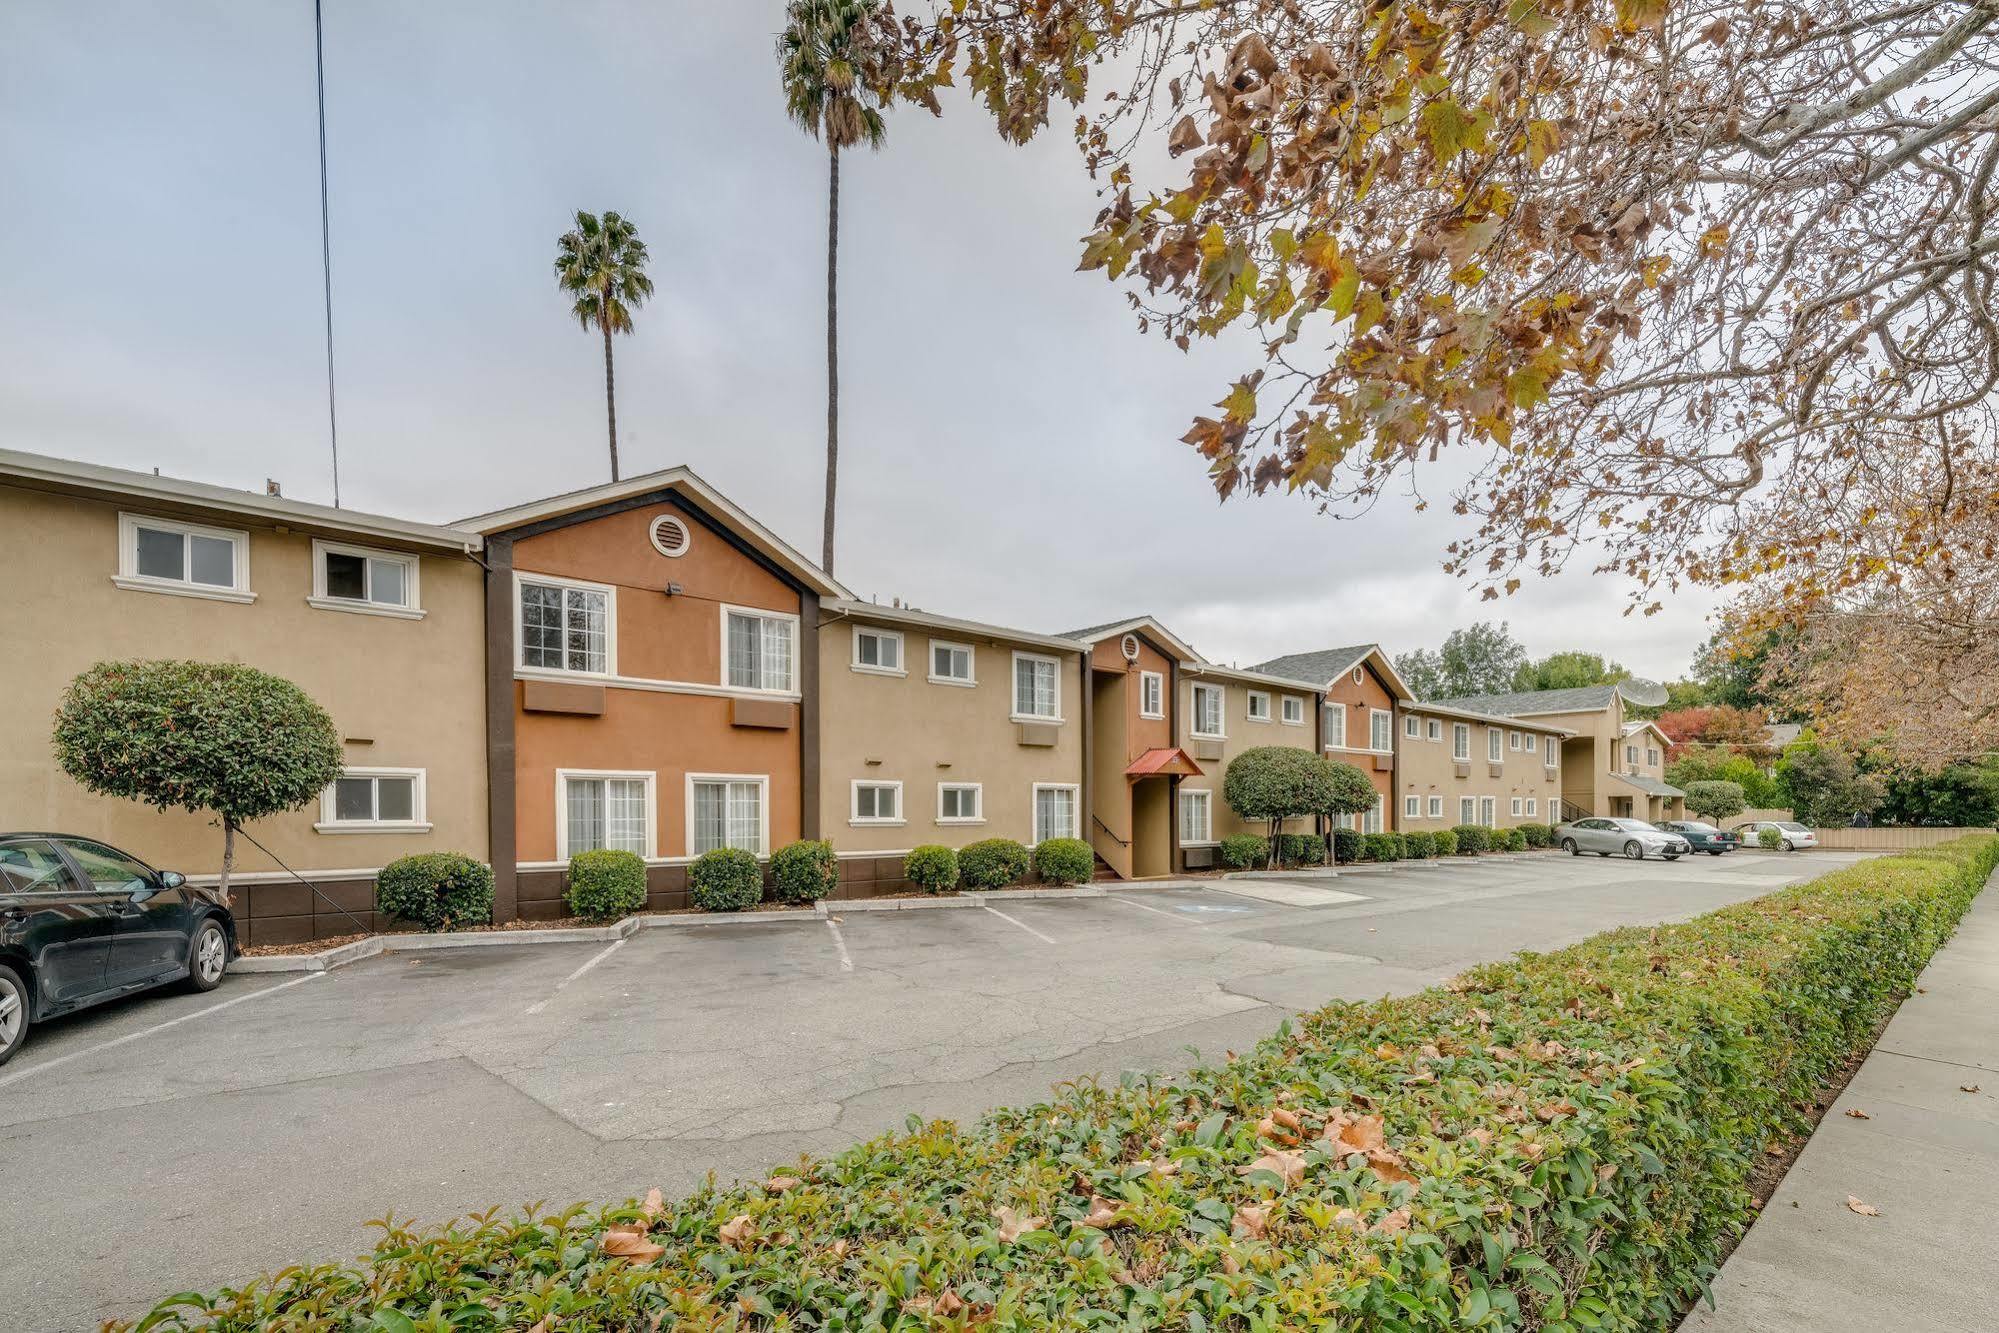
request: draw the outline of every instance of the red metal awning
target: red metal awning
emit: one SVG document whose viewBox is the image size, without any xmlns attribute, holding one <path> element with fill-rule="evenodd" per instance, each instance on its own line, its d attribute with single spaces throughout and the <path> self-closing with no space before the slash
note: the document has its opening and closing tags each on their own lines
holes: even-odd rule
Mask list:
<svg viewBox="0 0 1999 1333">
<path fill-rule="evenodd" d="M 1203 771 L 1198 764 L 1185 750 L 1177 747 L 1147 749 L 1125 771 L 1126 776 L 1133 779 L 1155 776 L 1201 776 Z"/>
</svg>

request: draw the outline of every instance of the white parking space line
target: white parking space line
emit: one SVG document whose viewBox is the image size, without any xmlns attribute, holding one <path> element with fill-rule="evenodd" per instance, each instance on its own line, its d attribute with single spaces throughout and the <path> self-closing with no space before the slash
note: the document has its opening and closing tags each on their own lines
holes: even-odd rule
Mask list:
<svg viewBox="0 0 1999 1333">
<path fill-rule="evenodd" d="M 258 999 L 322 977 L 329 974 L 319 972 L 305 974 L 291 980 L 248 993 L 125 1035 L 51 1059 L 0 1078 L 0 1087 L 6 1087 L 48 1070 L 88 1056 L 100 1053 L 252 1000 Z"/>
<path fill-rule="evenodd" d="M 561 981 L 549 995 L 528 1008 L 525 1013 L 532 1015 L 540 1013 L 570 984 L 588 973 L 625 944 L 627 940 L 621 939 L 612 943 L 581 965 Z"/>
<path fill-rule="evenodd" d="M 1056 945 L 1058 941 L 1012 916 L 982 903 L 984 910 L 1033 936 L 1047 944 Z"/>
<path fill-rule="evenodd" d="M 826 923 L 838 951 L 841 971 L 854 972 L 854 964 L 837 921 L 828 917 Z"/>
</svg>

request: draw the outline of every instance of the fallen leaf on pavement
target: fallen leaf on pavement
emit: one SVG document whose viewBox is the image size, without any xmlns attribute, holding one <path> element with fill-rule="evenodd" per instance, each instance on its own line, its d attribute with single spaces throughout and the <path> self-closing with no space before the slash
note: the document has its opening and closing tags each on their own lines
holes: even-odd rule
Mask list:
<svg viewBox="0 0 1999 1333">
<path fill-rule="evenodd" d="M 1851 1211 L 1859 1215 L 1870 1217 L 1876 1217 L 1880 1215 L 1879 1209 L 1872 1205 L 1864 1202 L 1855 1196 L 1849 1195 L 1846 1199 L 1846 1207 Z"/>
<path fill-rule="evenodd" d="M 1857 1108 L 1850 1108 L 1844 1113 L 1848 1117 L 1861 1120 L 1868 1120 L 1872 1117 L 1866 1112 Z"/>
</svg>

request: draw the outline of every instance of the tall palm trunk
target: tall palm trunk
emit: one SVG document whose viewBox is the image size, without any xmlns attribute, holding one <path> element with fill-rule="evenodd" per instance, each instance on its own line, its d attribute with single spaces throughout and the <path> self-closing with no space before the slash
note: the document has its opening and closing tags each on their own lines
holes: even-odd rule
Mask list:
<svg viewBox="0 0 1999 1333">
<path fill-rule="evenodd" d="M 613 359 L 613 336 L 609 320 L 599 320 L 603 332 L 606 379 L 606 389 L 611 481 L 619 481 L 619 470 L 616 433 Z"/>
<path fill-rule="evenodd" d="M 837 269 L 840 153 L 837 145 L 830 148 L 827 285 L 827 365 L 828 369 L 827 436 L 822 568 L 830 575 L 834 569 L 835 521 L 838 457 L 837 292 Z"/>
</svg>

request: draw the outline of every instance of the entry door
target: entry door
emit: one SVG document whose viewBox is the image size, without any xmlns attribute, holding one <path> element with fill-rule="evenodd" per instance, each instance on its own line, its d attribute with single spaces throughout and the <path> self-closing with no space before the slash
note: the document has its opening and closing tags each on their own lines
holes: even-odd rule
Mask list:
<svg viewBox="0 0 1999 1333">
<path fill-rule="evenodd" d="M 104 989 L 113 926 L 112 913 L 103 896 L 94 892 L 76 876 L 53 844 L 43 838 L 0 841 L 0 937 L 19 945 L 34 963 L 42 1006 L 68 1005 Z"/>
</svg>

